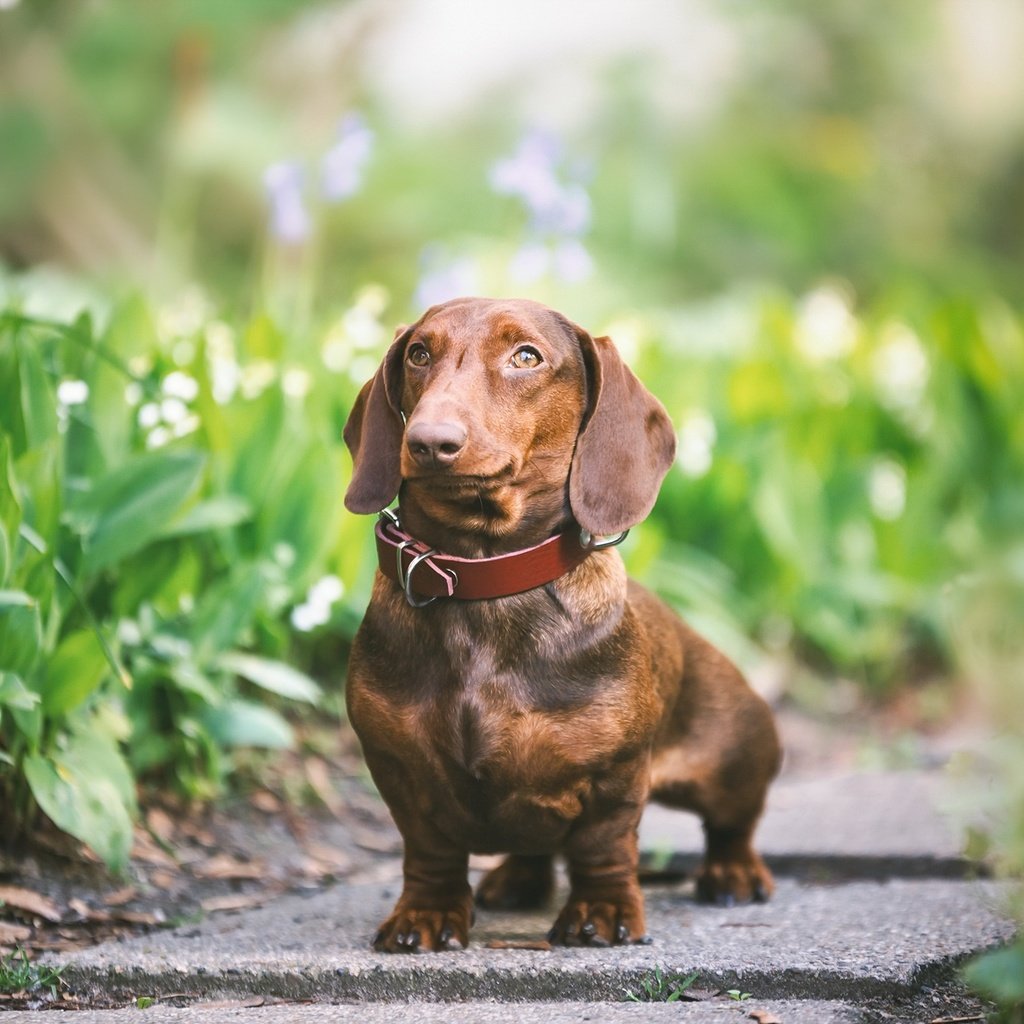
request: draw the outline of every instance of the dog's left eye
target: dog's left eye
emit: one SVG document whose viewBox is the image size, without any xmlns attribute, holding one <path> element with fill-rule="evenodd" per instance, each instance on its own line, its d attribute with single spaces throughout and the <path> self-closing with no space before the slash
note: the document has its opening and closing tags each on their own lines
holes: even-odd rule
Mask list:
<svg viewBox="0 0 1024 1024">
<path fill-rule="evenodd" d="M 531 346 L 522 346 L 510 357 L 510 366 L 520 369 L 533 368 L 541 364 L 543 360 L 539 352 Z"/>
</svg>

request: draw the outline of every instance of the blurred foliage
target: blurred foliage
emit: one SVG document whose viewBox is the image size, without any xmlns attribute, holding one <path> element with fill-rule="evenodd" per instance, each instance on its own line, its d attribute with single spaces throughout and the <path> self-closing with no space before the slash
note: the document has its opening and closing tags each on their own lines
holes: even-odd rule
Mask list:
<svg viewBox="0 0 1024 1024">
<path fill-rule="evenodd" d="M 0 8 L 0 308 L 0 793 L 5 814 L 23 828 L 35 804 L 114 863 L 124 857 L 138 777 L 172 782 L 195 797 L 215 794 L 231 767 L 233 748 L 291 742 L 284 709 L 319 698 L 310 676 L 339 675 L 374 572 L 367 522 L 339 512 L 348 466 L 339 437 L 355 391 L 372 373 L 395 326 L 454 293 L 529 294 L 614 340 L 673 416 L 680 453 L 650 520 L 623 547 L 630 566 L 746 667 L 790 653 L 881 698 L 916 677 L 960 663 L 941 588 L 1016 551 L 1024 514 L 1024 326 L 1021 322 L 1024 118 L 1011 87 L 975 98 L 990 63 L 963 48 L 964 4 L 700 0 L 661 7 L 666 48 L 654 55 L 624 47 L 568 77 L 587 80 L 593 98 L 565 128 L 523 99 L 539 68 L 522 55 L 452 112 L 420 120 L 397 108 L 381 76 L 414 52 L 393 33 L 421 4 L 236 0 L 223 3 L 27 0 Z M 445 9 L 428 39 L 414 41 L 441 70 L 466 44 Z M 992 38 L 1022 27 L 986 5 Z M 688 84 L 671 76 L 690 63 L 705 69 Z"/>
<path fill-rule="evenodd" d="M 1024 546 L 1019 546 L 1002 559 L 977 566 L 975 570 L 958 578 L 944 594 L 945 613 L 957 658 L 977 684 L 996 733 L 983 750 L 959 762 L 961 779 L 969 784 L 965 796 L 975 854 L 985 856 L 1002 876 L 1013 880 L 1008 911 L 1022 928 L 1017 940 L 1003 949 L 987 952 L 967 965 L 963 974 L 970 985 L 1000 1005 L 995 1019 L 1005 1024 L 1020 1024 L 1024 1019 L 1024 743 L 1024 703 L 1021 684 L 1024 677 Z"/>
</svg>

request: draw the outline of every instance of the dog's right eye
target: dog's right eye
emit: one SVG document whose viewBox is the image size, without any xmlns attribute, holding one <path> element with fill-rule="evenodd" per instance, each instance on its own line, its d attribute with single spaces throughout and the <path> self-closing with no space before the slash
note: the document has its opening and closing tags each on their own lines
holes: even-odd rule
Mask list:
<svg viewBox="0 0 1024 1024">
<path fill-rule="evenodd" d="M 414 344 L 409 349 L 406 356 L 407 362 L 414 367 L 422 368 L 430 365 L 430 355 L 426 348 L 421 344 Z"/>
</svg>

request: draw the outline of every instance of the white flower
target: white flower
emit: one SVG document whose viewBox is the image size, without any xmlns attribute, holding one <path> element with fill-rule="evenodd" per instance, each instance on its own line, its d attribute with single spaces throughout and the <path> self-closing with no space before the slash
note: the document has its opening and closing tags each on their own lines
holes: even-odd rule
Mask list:
<svg viewBox="0 0 1024 1024">
<path fill-rule="evenodd" d="M 295 549 L 292 545 L 285 542 L 278 542 L 273 549 L 273 557 L 277 564 L 284 568 L 288 568 L 295 564 L 296 557 L 296 553 Z"/>
<path fill-rule="evenodd" d="M 268 360 L 256 360 L 241 368 L 239 386 L 243 397 L 250 400 L 259 396 L 273 381 L 277 374 L 274 363 Z"/>
<path fill-rule="evenodd" d="M 161 420 L 161 412 L 160 407 L 157 403 L 149 402 L 140 407 L 137 414 L 137 419 L 138 425 L 144 429 L 149 429 L 157 426 Z"/>
<path fill-rule="evenodd" d="M 146 442 L 147 448 L 152 449 L 162 447 L 170 441 L 172 436 L 170 431 L 167 427 L 161 426 L 157 426 L 147 434 Z"/>
<path fill-rule="evenodd" d="M 187 403 L 194 401 L 199 394 L 199 386 L 197 381 L 191 376 L 181 371 L 173 371 L 163 379 L 161 386 L 163 392 L 167 397 L 175 398 Z"/>
<path fill-rule="evenodd" d="M 199 416 L 193 414 L 188 416 L 173 425 L 173 436 L 179 438 L 195 432 L 201 427 L 201 421 Z"/>
<path fill-rule="evenodd" d="M 301 399 L 308 394 L 312 386 L 312 377 L 308 371 L 300 367 L 291 367 L 284 372 L 281 382 L 282 391 L 290 398 Z"/>
<path fill-rule="evenodd" d="M 694 410 L 687 415 L 679 432 L 676 458 L 685 475 L 696 478 L 702 476 L 710 469 L 712 462 L 712 450 L 717 434 L 714 422 L 708 413 L 702 410 Z"/>
<path fill-rule="evenodd" d="M 61 382 L 57 389 L 57 398 L 59 403 L 65 407 L 82 404 L 86 402 L 89 396 L 89 386 L 85 381 L 76 379 L 69 379 Z"/>
<path fill-rule="evenodd" d="M 340 578 L 335 575 L 325 575 L 310 588 L 308 599 L 311 603 L 321 604 L 325 603 L 329 605 L 340 599 L 344 593 L 344 585 Z"/>
<path fill-rule="evenodd" d="M 131 406 L 137 406 L 142 400 L 144 393 L 142 386 L 138 381 L 131 381 L 126 385 L 124 394 L 126 402 Z"/>
<path fill-rule="evenodd" d="M 801 303 L 795 328 L 796 345 L 805 356 L 813 362 L 821 362 L 844 357 L 852 351 L 856 342 L 857 332 L 857 322 L 850 309 L 846 296 L 834 286 L 822 286 L 805 297 Z"/>
<path fill-rule="evenodd" d="M 183 401 L 178 398 L 164 398 L 160 404 L 160 415 L 163 422 L 169 425 L 174 425 L 179 423 L 185 419 L 188 415 L 188 408 Z"/>
<path fill-rule="evenodd" d="M 906 324 L 892 323 L 885 326 L 881 333 L 881 345 L 873 355 L 872 366 L 876 386 L 883 404 L 895 410 L 907 410 L 916 408 L 923 398 L 930 374 L 928 357 L 918 336 Z"/>
<path fill-rule="evenodd" d="M 324 625 L 329 620 L 329 610 L 322 606 L 315 606 L 311 604 L 301 604 L 294 607 L 290 616 L 290 620 L 294 628 L 303 632 L 308 632 L 320 625 Z"/>
<path fill-rule="evenodd" d="M 870 504 L 874 513 L 879 519 L 890 521 L 898 519 L 903 513 L 906 502 L 906 470 L 902 464 L 891 458 L 883 458 L 876 461 L 871 468 L 868 487 Z"/>
</svg>

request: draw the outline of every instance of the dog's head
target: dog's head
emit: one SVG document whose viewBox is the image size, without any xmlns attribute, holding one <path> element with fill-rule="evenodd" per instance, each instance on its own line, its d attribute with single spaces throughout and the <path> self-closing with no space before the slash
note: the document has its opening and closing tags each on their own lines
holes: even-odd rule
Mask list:
<svg viewBox="0 0 1024 1024">
<path fill-rule="evenodd" d="M 615 534 L 636 524 L 648 514 L 675 453 L 675 434 L 664 408 L 643 386 L 622 361 L 609 338 L 595 338 L 556 312 L 529 300 L 458 299 L 432 308 L 411 327 L 400 328 L 377 373 L 360 391 L 343 433 L 355 465 L 344 503 L 351 512 L 376 513 L 395 499 L 403 480 L 428 493 L 454 501 L 501 493 L 522 505 L 533 498 L 567 497 L 578 525 L 596 535 Z"/>
</svg>

